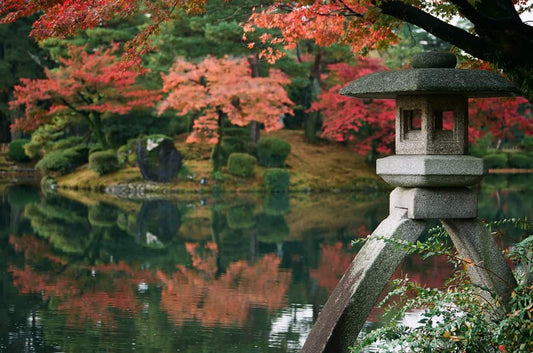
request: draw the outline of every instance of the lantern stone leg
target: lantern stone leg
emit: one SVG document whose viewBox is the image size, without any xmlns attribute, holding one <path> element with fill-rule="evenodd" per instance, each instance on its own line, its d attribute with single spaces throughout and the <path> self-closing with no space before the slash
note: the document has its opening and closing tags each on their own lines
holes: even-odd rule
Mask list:
<svg viewBox="0 0 533 353">
<path fill-rule="evenodd" d="M 473 283 L 477 284 L 482 288 L 486 288 L 489 290 L 482 292 L 483 297 L 489 302 L 494 300 L 492 295 L 496 296 L 508 312 L 511 294 L 517 284 L 513 274 L 502 253 L 486 226 L 481 223 L 478 219 L 449 219 L 440 221 L 447 231 L 458 252 L 460 257 L 472 261 L 467 268 L 470 277 Z"/>
<path fill-rule="evenodd" d="M 395 245 L 393 241 L 404 241 L 413 242 L 417 240 L 422 233 L 425 226 L 423 221 L 418 221 L 407 218 L 407 209 L 395 209 L 376 229 L 359 252 L 327 301 L 303 347 L 302 353 L 335 352 L 348 352 L 348 347 L 354 343 L 357 336 L 383 289 L 406 254 L 404 250 Z"/>
</svg>

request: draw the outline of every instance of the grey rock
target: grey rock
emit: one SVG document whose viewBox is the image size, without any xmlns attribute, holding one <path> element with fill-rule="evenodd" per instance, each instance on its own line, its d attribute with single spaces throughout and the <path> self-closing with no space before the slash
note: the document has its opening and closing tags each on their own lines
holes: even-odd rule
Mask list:
<svg viewBox="0 0 533 353">
<path fill-rule="evenodd" d="M 137 140 L 136 154 L 137 152 L 137 162 L 142 175 L 145 180 L 160 182 L 170 182 L 175 178 L 182 164 L 182 157 L 180 152 L 176 149 L 172 140 L 166 137 L 148 137 Z"/>
</svg>

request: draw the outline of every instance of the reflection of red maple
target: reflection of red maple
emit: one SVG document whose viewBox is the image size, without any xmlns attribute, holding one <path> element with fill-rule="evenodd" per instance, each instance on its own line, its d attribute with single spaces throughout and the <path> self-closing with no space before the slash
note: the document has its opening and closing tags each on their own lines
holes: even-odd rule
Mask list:
<svg viewBox="0 0 533 353">
<path fill-rule="evenodd" d="M 317 270 L 311 270 L 310 276 L 314 279 L 318 281 L 319 286 L 329 289 L 333 289 L 336 285 L 350 264 L 354 256 L 352 253 L 347 253 L 345 249 L 343 249 L 343 244 L 339 242 L 332 245 L 326 244 L 321 244 L 321 259 Z"/>
<path fill-rule="evenodd" d="M 216 261 L 218 249 L 215 243 L 209 243 L 201 249 L 197 243 L 187 243 L 186 248 L 192 259 L 192 268 L 179 265 L 176 272 L 168 275 L 159 270 L 156 275 L 151 271 L 134 269 L 127 263 L 102 264 L 91 266 L 72 264 L 68 265 L 54 257 L 51 246 L 44 240 L 29 235 L 21 237 L 11 236 L 10 241 L 17 251 L 24 251 L 26 265 L 21 269 L 14 266 L 9 267 L 14 286 L 23 294 L 40 293 L 45 301 L 53 297 L 58 302 L 57 310 L 66 315 L 67 325 L 78 326 L 88 321 L 101 326 L 111 328 L 116 327 L 117 312 L 123 315 L 133 315 L 139 312 L 142 304 L 137 297 L 137 288 L 141 283 L 156 284 L 162 282 L 161 307 L 168 312 L 172 321 L 179 325 L 188 320 L 199 320 L 204 326 L 244 324 L 251 307 L 263 307 L 270 311 L 277 310 L 284 305 L 285 296 L 291 281 L 291 273 L 279 269 L 280 259 L 273 255 L 267 255 L 253 265 L 241 260 L 230 264 L 224 274 L 217 278 L 217 270 Z M 43 270 L 41 266 L 31 267 L 38 262 L 43 265 L 43 260 L 49 260 L 50 268 Z"/>
<path fill-rule="evenodd" d="M 251 307 L 263 307 L 270 311 L 282 308 L 291 278 L 290 273 L 279 269 L 280 259 L 272 255 L 266 255 L 252 266 L 243 260 L 235 262 L 229 265 L 225 273 L 218 278 L 214 278 L 216 267 L 210 267 L 205 265 L 215 266 L 217 249 L 215 244 L 210 243 L 205 248 L 209 250 L 204 254 L 201 260 L 195 246 L 188 245 L 187 249 L 198 267 L 188 268 L 178 265 L 178 271 L 169 276 L 159 270 L 158 277 L 165 285 L 161 295 L 161 305 L 168 312 L 171 319 L 176 325 L 182 325 L 185 321 L 199 320 L 203 326 L 228 325 L 243 325 Z"/>
<path fill-rule="evenodd" d="M 22 270 L 13 265 L 9 267 L 14 286 L 23 294 L 40 293 L 45 300 L 53 298 L 58 300 L 58 311 L 66 313 L 67 325 L 76 326 L 87 320 L 108 327 L 116 327 L 114 309 L 124 313 L 137 313 L 141 304 L 137 301 L 135 290 L 140 283 L 154 283 L 155 279 L 152 272 L 132 269 L 128 264 L 121 262 L 114 264 L 103 264 L 92 266 L 79 266 L 71 265 L 67 267 L 63 267 L 66 263 L 52 254 L 51 246 L 45 241 L 29 235 L 20 237 L 10 236 L 10 242 L 17 251 L 24 251 L 26 264 Z M 44 271 L 32 268 L 31 264 L 48 258 L 51 266 L 49 270 Z"/>
<path fill-rule="evenodd" d="M 20 252 L 24 252 L 24 257 L 27 259 L 37 260 L 46 259 L 54 263 L 60 264 L 61 263 L 65 263 L 65 261 L 59 257 L 52 254 L 52 251 L 48 244 L 45 240 L 39 239 L 33 236 L 29 235 L 23 235 L 19 237 L 11 235 L 9 238 L 9 243 L 13 246 L 16 251 Z"/>
</svg>

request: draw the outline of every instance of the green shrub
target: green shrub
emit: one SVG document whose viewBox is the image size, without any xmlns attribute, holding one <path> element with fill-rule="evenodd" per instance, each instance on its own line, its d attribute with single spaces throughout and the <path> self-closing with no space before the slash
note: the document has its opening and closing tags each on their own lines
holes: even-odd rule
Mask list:
<svg viewBox="0 0 533 353">
<path fill-rule="evenodd" d="M 126 144 L 119 147 L 117 151 L 117 157 L 120 165 L 123 166 L 127 165 L 132 166 L 137 166 L 137 157 L 136 150 L 137 138 L 129 140 Z"/>
<path fill-rule="evenodd" d="M 490 153 L 484 156 L 483 158 L 485 161 L 486 166 L 491 169 L 500 168 L 505 168 L 507 165 L 508 159 L 507 154 L 500 152 L 498 153 Z"/>
<path fill-rule="evenodd" d="M 78 136 L 71 136 L 73 137 L 63 138 L 65 139 L 60 139 L 51 143 L 51 149 L 54 150 L 62 150 L 78 146 L 82 144 L 84 139 Z"/>
<path fill-rule="evenodd" d="M 115 171 L 119 169 L 119 164 L 116 152 L 113 150 L 105 150 L 107 151 L 93 152 L 89 157 L 89 168 L 98 174 L 101 175 L 107 174 L 111 172 Z"/>
<path fill-rule="evenodd" d="M 257 147 L 257 152 L 259 163 L 260 165 L 268 167 L 284 167 L 285 161 L 289 155 L 291 150 L 291 145 L 287 142 L 281 139 L 272 137 L 264 137 L 259 140 Z"/>
<path fill-rule="evenodd" d="M 65 174 L 73 170 L 78 166 L 86 162 L 86 158 L 84 154 L 87 151 L 80 147 L 78 148 L 72 148 L 64 150 L 53 151 L 45 155 L 35 166 L 35 168 L 44 174 L 53 173 Z"/>
<path fill-rule="evenodd" d="M 12 141 L 9 145 L 9 147 L 8 151 L 10 159 L 15 160 L 13 161 L 21 162 L 28 161 L 29 159 L 25 152 L 24 147 L 24 145 L 28 144 L 30 141 L 25 139 L 17 139 Z"/>
<path fill-rule="evenodd" d="M 510 167 L 513 168 L 519 168 L 528 169 L 533 168 L 533 159 L 531 155 L 524 153 L 518 152 L 516 153 L 510 153 L 508 162 Z"/>
<path fill-rule="evenodd" d="M 248 154 L 242 153 L 234 153 L 229 156 L 228 163 L 228 172 L 233 175 L 243 177 L 251 177 L 255 175 L 255 169 L 257 161 L 256 158 Z"/>
<path fill-rule="evenodd" d="M 266 190 L 270 193 L 282 193 L 286 192 L 289 186 L 290 176 L 289 172 L 285 169 L 281 168 L 270 168 L 265 171 L 263 179 Z"/>
</svg>

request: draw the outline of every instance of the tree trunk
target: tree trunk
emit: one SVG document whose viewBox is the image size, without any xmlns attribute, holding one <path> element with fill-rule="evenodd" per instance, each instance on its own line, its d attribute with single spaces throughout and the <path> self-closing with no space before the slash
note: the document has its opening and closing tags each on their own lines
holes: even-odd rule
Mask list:
<svg viewBox="0 0 533 353">
<path fill-rule="evenodd" d="M 319 51 L 315 56 L 314 64 L 311 69 L 310 78 L 310 100 L 309 98 L 310 105 L 312 102 L 317 100 L 321 90 L 321 82 L 320 80 L 322 72 L 322 66 L 323 52 Z M 304 121 L 304 127 L 305 137 L 308 142 L 315 142 L 318 140 L 317 135 L 319 128 L 319 124 L 320 112 L 318 111 L 316 112 L 308 113 Z"/>
<path fill-rule="evenodd" d="M 251 74 L 251 78 L 259 77 L 259 62 L 257 53 L 255 53 L 250 56 L 249 55 L 248 61 L 250 66 Z M 256 121 L 251 121 L 250 123 L 252 144 L 256 145 L 260 137 L 260 124 Z"/>
<path fill-rule="evenodd" d="M 90 112 L 87 118 L 87 119 L 91 128 L 91 129 L 95 135 L 98 142 L 101 146 L 103 150 L 105 150 L 109 148 L 109 146 L 103 134 L 100 114 L 94 112 Z"/>
</svg>

